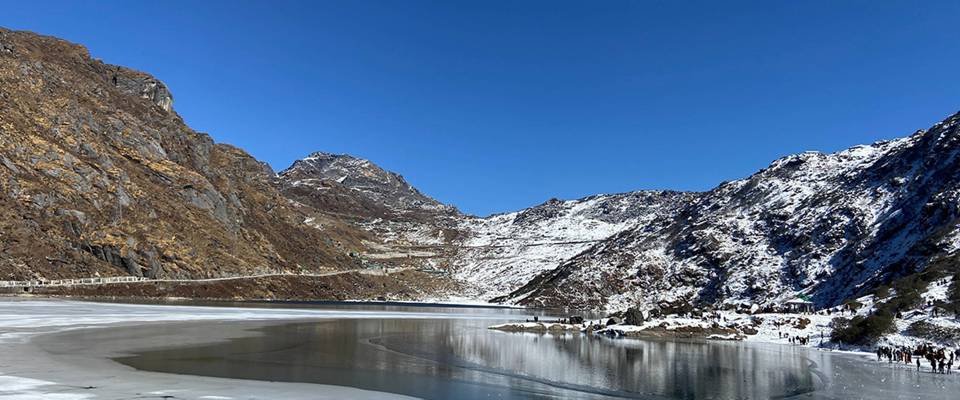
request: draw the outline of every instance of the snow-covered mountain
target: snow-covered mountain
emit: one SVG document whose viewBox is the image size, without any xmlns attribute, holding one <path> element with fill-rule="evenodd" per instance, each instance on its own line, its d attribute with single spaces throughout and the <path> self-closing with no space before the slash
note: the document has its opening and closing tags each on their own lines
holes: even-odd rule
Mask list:
<svg viewBox="0 0 960 400">
<path fill-rule="evenodd" d="M 490 300 L 544 306 L 584 306 L 621 310 L 631 305 L 679 302 L 722 305 L 771 304 L 803 292 L 822 305 L 833 304 L 867 291 L 884 282 L 923 269 L 931 260 L 954 253 L 959 247 L 960 186 L 958 114 L 930 128 L 901 139 L 860 146 L 832 154 L 810 152 L 784 157 L 748 178 L 724 183 L 705 193 L 649 191 L 593 196 L 577 200 L 553 200 L 525 210 L 482 218 L 465 215 L 420 193 L 398 176 L 365 160 L 316 152 L 280 174 L 284 193 L 306 203 L 305 198 L 327 198 L 313 206 L 363 204 L 366 209 L 384 209 L 367 215 L 361 224 L 381 240 L 379 251 L 440 270 L 469 288 L 463 295 Z"/>
<path fill-rule="evenodd" d="M 692 198 L 687 192 L 647 191 L 593 196 L 576 200 L 550 200 L 540 205 L 519 211 L 482 218 L 465 215 L 422 194 L 399 175 L 382 169 L 369 161 L 346 155 L 335 155 L 318 152 L 298 161 L 278 175 L 278 181 L 285 196 L 355 221 L 381 241 L 369 244 L 364 256 L 383 262 L 392 261 L 446 272 L 454 279 L 465 284 L 467 292 L 458 295 L 487 300 L 507 295 L 533 278 L 615 234 L 673 213 Z"/>
<path fill-rule="evenodd" d="M 719 304 L 770 303 L 804 292 L 821 305 L 835 304 L 854 295 L 861 294 L 884 281 L 923 269 L 931 260 L 953 254 L 959 247 L 960 191 L 960 137 L 959 114 L 909 137 L 857 147 L 831 154 L 811 152 L 785 157 L 747 178 L 723 184 L 710 191 L 696 196 L 675 214 L 668 214 L 616 235 L 563 262 L 512 293 L 507 301 L 541 305 L 585 305 L 620 310 L 632 304 L 679 302 Z"/>
</svg>

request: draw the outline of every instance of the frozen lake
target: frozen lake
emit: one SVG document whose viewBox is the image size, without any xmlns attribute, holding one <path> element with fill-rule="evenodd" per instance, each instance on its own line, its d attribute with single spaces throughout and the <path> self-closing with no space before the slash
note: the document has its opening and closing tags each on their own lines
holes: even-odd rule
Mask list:
<svg viewBox="0 0 960 400">
<path fill-rule="evenodd" d="M 937 375 L 877 362 L 862 355 L 840 354 L 797 347 L 735 342 L 616 339 L 571 334 L 559 336 L 486 330 L 489 325 L 523 318 L 529 312 L 520 310 L 343 305 L 295 305 L 297 309 L 220 308 L 132 305 L 68 302 L 36 302 L 19 310 L 37 310 L 33 322 L 54 321 L 49 327 L 69 326 L 70 313 L 85 325 L 138 320 L 143 323 L 112 325 L 105 329 L 81 329 L 36 336 L 28 344 L 37 347 L 25 355 L 12 351 L 12 358 L 40 364 L 28 378 L 69 381 L 69 385 L 51 382 L 50 392 L 65 393 L 62 387 L 91 386 L 105 395 L 79 398 L 134 398 L 120 395 L 134 389 L 179 398 L 272 398 L 322 398 L 378 398 L 400 395 L 430 399 L 531 398 L 702 398 L 725 399 L 756 398 L 944 398 L 960 389 L 960 375 Z M 0 373 L 15 367 L 28 372 L 22 365 L 0 365 Z M 0 312 L 14 312 L 8 303 L 0 303 Z M 0 378 L 0 398 L 4 398 L 3 382 Z"/>
<path fill-rule="evenodd" d="M 516 399 L 654 397 L 677 398 L 772 398 L 812 392 L 824 384 L 811 369 L 806 351 L 780 346 L 761 346 L 736 343 L 615 340 L 584 335 L 560 336 L 498 332 L 486 329 L 488 320 L 385 319 L 377 320 L 358 319 L 272 325 L 259 329 L 262 335 L 231 340 L 224 343 L 148 351 L 116 360 L 141 370 L 260 380 L 307 382 L 342 385 L 431 399 Z"/>
</svg>

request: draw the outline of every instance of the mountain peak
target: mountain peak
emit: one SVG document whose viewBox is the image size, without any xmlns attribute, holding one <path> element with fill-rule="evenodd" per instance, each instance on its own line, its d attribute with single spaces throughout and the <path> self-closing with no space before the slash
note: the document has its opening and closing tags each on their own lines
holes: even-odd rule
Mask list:
<svg viewBox="0 0 960 400">
<path fill-rule="evenodd" d="M 296 161 L 289 167 L 278 174 L 282 185 L 288 188 L 301 187 L 308 187 L 329 189 L 337 187 L 339 195 L 347 195 L 343 189 L 347 189 L 356 197 L 355 201 L 367 202 L 384 207 L 393 214 L 404 214 L 416 211 L 455 211 L 455 209 L 423 194 L 404 179 L 402 175 L 384 169 L 370 161 L 347 154 L 340 154 L 318 151 Z"/>
</svg>

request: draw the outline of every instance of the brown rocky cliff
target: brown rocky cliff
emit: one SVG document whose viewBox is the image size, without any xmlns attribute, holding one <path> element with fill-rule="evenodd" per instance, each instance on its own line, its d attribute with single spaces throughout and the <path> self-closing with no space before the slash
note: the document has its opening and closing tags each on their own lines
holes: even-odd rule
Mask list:
<svg viewBox="0 0 960 400">
<path fill-rule="evenodd" d="M 127 274 L 172 277 L 208 277 L 269 272 L 353 268 L 357 262 L 348 255 L 366 234 L 334 219 L 317 215 L 316 210 L 284 198 L 272 185 L 273 173 L 267 166 L 236 147 L 214 143 L 210 136 L 190 130 L 172 108 L 172 96 L 166 86 L 152 76 L 92 59 L 85 48 L 54 38 L 0 29 L 0 279 L 56 278 Z M 310 217 L 325 218 L 321 228 L 303 223 Z"/>
</svg>

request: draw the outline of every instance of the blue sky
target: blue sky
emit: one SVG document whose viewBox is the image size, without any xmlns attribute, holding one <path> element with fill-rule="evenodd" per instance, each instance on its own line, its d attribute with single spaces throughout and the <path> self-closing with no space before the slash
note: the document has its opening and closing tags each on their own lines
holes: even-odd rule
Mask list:
<svg viewBox="0 0 960 400">
<path fill-rule="evenodd" d="M 210 133 L 217 141 L 238 145 L 279 170 L 315 150 L 358 155 L 400 173 L 427 194 L 478 215 L 524 208 L 547 200 L 642 189 L 708 190 L 722 181 L 745 177 L 778 157 L 806 150 L 834 151 L 858 144 L 908 135 L 960 109 L 960 56 L 956 23 L 960 1 L 669 2 L 665 1 L 355 1 L 186 2 L 11 2 L 4 5 L 0 26 L 58 36 L 87 46 L 96 58 L 150 72 L 168 84 L 175 97 L 174 107 L 194 129 Z"/>
</svg>

